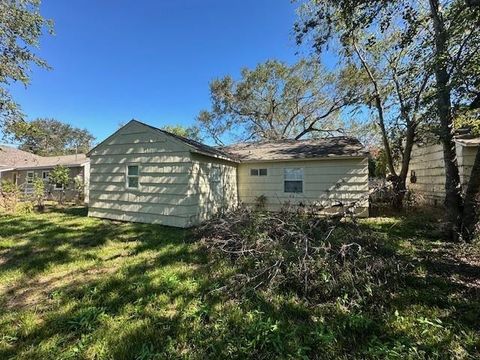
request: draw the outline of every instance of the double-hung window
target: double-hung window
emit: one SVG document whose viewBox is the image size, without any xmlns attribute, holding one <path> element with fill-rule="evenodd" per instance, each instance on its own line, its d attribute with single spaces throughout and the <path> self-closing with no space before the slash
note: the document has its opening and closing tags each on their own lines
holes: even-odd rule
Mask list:
<svg viewBox="0 0 480 360">
<path fill-rule="evenodd" d="M 49 179 L 49 171 L 42 171 L 42 177 L 43 181 L 47 182 Z"/>
<path fill-rule="evenodd" d="M 303 168 L 284 168 L 284 193 L 303 193 L 303 187 L 304 173 Z"/>
<path fill-rule="evenodd" d="M 28 171 L 26 177 L 26 183 L 29 184 L 33 184 L 34 180 L 34 172 L 32 171 Z"/>
<path fill-rule="evenodd" d="M 139 166 L 137 165 L 127 165 L 126 174 L 126 187 L 130 189 L 138 189 L 139 187 Z"/>
</svg>

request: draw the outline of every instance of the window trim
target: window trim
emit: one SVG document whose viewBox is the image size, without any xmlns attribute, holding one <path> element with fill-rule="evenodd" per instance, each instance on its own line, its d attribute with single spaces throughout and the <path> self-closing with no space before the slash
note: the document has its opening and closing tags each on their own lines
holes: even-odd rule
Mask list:
<svg viewBox="0 0 480 360">
<path fill-rule="evenodd" d="M 61 184 L 61 187 L 57 187 L 58 183 L 54 183 L 54 185 L 53 189 L 57 191 L 63 191 L 65 189 L 63 184 Z"/>
<path fill-rule="evenodd" d="M 268 176 L 268 168 L 250 168 L 250 176 Z M 262 169 L 263 170 L 265 170 L 265 174 L 261 174 Z M 256 175 L 255 173 L 256 171 Z"/>
<path fill-rule="evenodd" d="M 30 185 L 33 184 L 35 176 L 35 172 L 33 171 L 27 171 L 26 178 L 26 184 Z M 32 174 L 32 176 L 31 177 L 28 175 Z"/>
<path fill-rule="evenodd" d="M 126 164 L 125 171 L 125 188 L 129 190 L 139 190 L 140 188 L 140 165 L 135 163 L 129 163 L 131 164 Z M 129 175 L 128 171 L 129 167 L 132 167 L 135 166 L 137 167 L 137 175 Z M 137 187 L 130 187 L 129 184 L 129 178 L 137 178 Z"/>
<path fill-rule="evenodd" d="M 286 168 L 283 168 L 283 192 L 287 194 L 303 194 L 305 191 L 305 187 L 304 185 L 305 181 L 305 177 L 304 168 L 302 167 L 290 167 Z M 301 180 L 302 185 L 302 191 L 297 192 L 293 191 L 286 191 L 286 189 L 285 185 L 287 181 L 291 182 L 295 181 L 296 182 L 300 182 Z M 296 179 L 287 179 L 286 176 L 286 172 L 287 168 L 289 170 L 301 170 L 302 174 L 302 179 L 300 180 Z"/>
<path fill-rule="evenodd" d="M 49 181 L 49 175 L 50 171 L 46 170 L 43 170 L 42 173 L 42 179 L 45 181 Z M 44 175 L 47 174 L 46 176 Z"/>
</svg>

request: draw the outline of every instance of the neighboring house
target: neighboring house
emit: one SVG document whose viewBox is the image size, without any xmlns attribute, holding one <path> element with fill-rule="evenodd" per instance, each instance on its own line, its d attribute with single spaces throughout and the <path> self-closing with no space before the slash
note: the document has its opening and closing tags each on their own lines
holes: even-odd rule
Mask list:
<svg viewBox="0 0 480 360">
<path fill-rule="evenodd" d="M 11 181 L 18 185 L 24 194 L 29 194 L 33 192 L 33 181 L 35 177 L 40 177 L 46 182 L 46 198 L 57 199 L 62 191 L 65 199 L 70 200 L 74 198 L 77 194 L 74 188 L 74 181 L 75 177 L 81 177 L 84 184 L 84 190 L 85 202 L 88 202 L 89 161 L 85 154 L 81 154 L 60 156 L 39 156 L 12 147 L 0 145 L 0 179 Z M 65 189 L 59 184 L 51 184 L 49 180 L 49 173 L 58 165 L 62 165 L 68 168 L 70 172 L 71 184 Z"/>
<path fill-rule="evenodd" d="M 420 144 L 413 147 L 410 165 L 410 175 L 407 181 L 407 187 L 417 195 L 419 201 L 436 206 L 440 206 L 443 202 L 445 197 L 445 167 L 443 153 L 443 146 L 440 144 Z M 455 139 L 456 147 L 456 152 L 459 169 L 461 183 L 465 189 L 468 182 L 477 151 L 480 147 L 480 138 L 466 138 L 458 137 Z"/>
<path fill-rule="evenodd" d="M 90 157 L 90 193 L 89 216 L 127 221 L 155 223 L 180 227 L 192 226 L 212 217 L 220 211 L 228 210 L 236 207 L 238 203 L 254 204 L 258 196 L 265 195 L 267 208 L 277 209 L 285 202 L 308 205 L 314 203 L 326 205 L 359 202 L 358 214 L 362 216 L 368 216 L 368 154 L 357 140 L 343 137 L 301 141 L 286 141 L 240 144 L 221 149 L 214 148 L 170 133 L 166 131 L 132 120 L 94 148 L 86 155 Z"/>
</svg>

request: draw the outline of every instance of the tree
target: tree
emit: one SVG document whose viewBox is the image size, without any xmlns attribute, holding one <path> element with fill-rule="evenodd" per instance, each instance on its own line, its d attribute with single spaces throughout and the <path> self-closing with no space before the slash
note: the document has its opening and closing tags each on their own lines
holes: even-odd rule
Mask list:
<svg viewBox="0 0 480 360">
<path fill-rule="evenodd" d="M 202 137 L 200 131 L 200 130 L 197 126 L 193 126 L 187 127 L 180 125 L 168 125 L 161 128 L 164 130 L 173 134 L 190 139 L 197 141 L 202 141 Z"/>
<path fill-rule="evenodd" d="M 57 165 L 49 174 L 49 179 L 50 183 L 56 186 L 56 185 L 60 185 L 62 187 L 62 191 L 60 192 L 59 203 L 62 204 L 63 202 L 63 197 L 65 189 L 67 189 L 70 183 L 70 173 L 69 169 L 61 165 Z"/>
<path fill-rule="evenodd" d="M 9 180 L 0 180 L 0 200 L 2 200 L 2 206 L 6 211 L 14 213 L 16 212 L 17 206 L 21 193 L 19 186 L 13 182 Z"/>
<path fill-rule="evenodd" d="M 339 42 L 344 46 L 355 33 L 368 31 L 372 37 L 368 40 L 376 42 L 375 34 L 385 35 L 394 27 L 400 27 L 400 38 L 390 46 L 394 49 L 403 49 L 413 46 L 418 50 L 409 58 L 409 63 L 416 63 L 426 76 L 430 71 L 436 78 L 425 92 L 432 93 L 435 100 L 433 108 L 437 114 L 438 134 L 443 145 L 446 175 L 446 196 L 445 201 L 448 226 L 451 238 L 457 237 L 466 226 L 463 215 L 463 202 L 453 134 L 455 113 L 452 101 L 461 103 L 466 100 L 465 92 L 470 91 L 471 106 L 475 107 L 475 89 L 478 90 L 478 77 L 479 73 L 478 58 L 480 39 L 475 27 L 480 25 L 479 17 L 480 9 L 459 0 L 446 2 L 441 8 L 438 0 L 430 0 L 422 2 L 393 2 L 378 0 L 365 1 L 361 0 L 329 1 L 309 1 L 305 6 L 310 9 L 310 17 L 299 22 L 296 26 L 299 43 L 313 34 L 312 38 L 315 50 L 322 51 L 340 31 Z M 469 202 L 468 198 L 475 195 L 467 193 L 465 204 Z M 471 173 L 477 173 L 475 167 Z"/>
<path fill-rule="evenodd" d="M 95 138 L 88 130 L 74 127 L 70 125 L 54 119 L 37 119 L 30 122 L 19 122 L 11 123 L 6 126 L 5 131 L 14 141 L 20 143 L 20 149 L 44 156 L 58 155 L 62 155 L 88 152 Z"/>
<path fill-rule="evenodd" d="M 34 49 L 39 47 L 39 39 L 45 32 L 53 33 L 53 21 L 43 18 L 40 12 L 40 0 L 4 0 L 0 2 L 0 127 L 6 123 L 21 121 L 22 115 L 17 104 L 11 96 L 8 90 L 8 86 L 13 82 L 20 82 L 25 86 L 29 85 L 30 77 L 30 70 L 32 65 L 47 69 L 49 68 L 46 62 L 34 53 Z"/>
<path fill-rule="evenodd" d="M 353 94 L 345 91 L 341 88 L 341 82 L 337 81 L 341 75 L 330 73 L 323 68 L 317 60 L 303 60 L 291 66 L 276 60 L 270 60 L 259 65 L 253 70 L 245 68 L 241 71 L 241 79 L 236 81 L 230 75 L 210 82 L 212 105 L 211 110 L 201 112 L 197 119 L 201 128 L 219 144 L 223 144 L 224 135 L 239 140 L 300 138 L 338 132 L 338 112 L 352 102 Z"/>
<path fill-rule="evenodd" d="M 406 46 L 398 46 L 404 41 L 402 31 L 396 26 L 390 26 L 389 30 L 383 30 L 380 37 L 376 28 L 365 28 L 351 29 L 350 19 L 343 17 L 341 4 L 334 2 L 315 2 L 315 6 L 305 8 L 301 14 L 304 22 L 302 26 L 297 23 L 298 42 L 302 43 L 313 25 L 316 30 L 323 26 L 317 18 L 319 13 L 327 13 L 335 23 L 335 32 L 330 33 L 331 42 L 341 44 L 335 53 L 342 59 L 344 76 L 344 86 L 349 87 L 351 92 L 357 94 L 357 105 L 369 108 L 379 130 L 384 149 L 384 155 L 395 194 L 393 206 L 401 209 L 406 191 L 406 185 L 412 149 L 419 126 L 424 116 L 423 97 L 431 78 L 431 72 L 424 71 L 413 58 L 418 58 L 421 45 L 418 41 L 412 42 Z M 322 52 L 322 40 L 314 38 L 316 49 Z M 410 37 L 417 36 L 422 29 L 418 28 L 411 32 Z"/>
</svg>

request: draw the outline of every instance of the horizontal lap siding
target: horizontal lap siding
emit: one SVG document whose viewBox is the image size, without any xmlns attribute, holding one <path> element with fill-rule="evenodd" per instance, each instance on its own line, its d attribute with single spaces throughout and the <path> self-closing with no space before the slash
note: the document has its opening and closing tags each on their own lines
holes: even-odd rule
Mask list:
<svg viewBox="0 0 480 360">
<path fill-rule="evenodd" d="M 188 147 L 169 137 L 140 124 L 133 123 L 122 129 L 105 143 L 91 153 L 90 194 L 89 215 L 99 217 L 118 220 L 161 224 L 180 227 L 190 226 L 197 210 L 196 192 L 192 184 L 192 169 L 191 156 Z M 126 189 L 126 168 L 127 164 L 139 165 L 139 189 Z"/>
<path fill-rule="evenodd" d="M 238 168 L 238 186 L 239 200 L 248 205 L 255 204 L 256 199 L 262 195 L 266 196 L 268 209 L 278 210 L 284 203 L 303 204 L 319 204 L 323 206 L 330 206 L 339 202 L 361 201 L 362 215 L 368 215 L 368 159 L 332 159 L 305 161 L 273 162 L 240 164 Z M 284 193 L 284 168 L 304 168 L 303 193 Z M 250 176 L 250 171 L 252 169 L 267 168 L 267 176 Z"/>
<path fill-rule="evenodd" d="M 414 146 L 412 150 L 410 166 L 410 172 L 415 171 L 416 182 L 411 184 L 409 175 L 407 180 L 408 188 L 414 192 L 420 201 L 424 201 L 429 203 L 441 201 L 445 195 L 445 167 L 443 157 L 443 149 L 442 145 L 436 144 L 422 147 Z"/>
<path fill-rule="evenodd" d="M 463 147 L 462 152 L 462 163 L 461 172 L 462 182 L 464 185 L 468 184 L 469 179 L 470 181 L 470 176 L 475 159 L 479 147 Z"/>
<path fill-rule="evenodd" d="M 196 198 L 198 203 L 196 217 L 196 222 L 199 223 L 212 217 L 221 212 L 230 210 L 236 207 L 238 203 L 237 182 L 237 164 L 219 159 L 210 158 L 196 154 L 194 154 L 192 160 L 193 160 L 192 173 L 194 185 L 197 192 Z M 219 174 L 219 182 L 213 181 L 212 173 L 214 167 Z"/>
<path fill-rule="evenodd" d="M 409 169 L 415 172 L 416 178 L 416 183 L 411 183 L 409 174 L 407 181 L 408 188 L 414 192 L 419 200 L 428 203 L 441 204 L 445 196 L 445 167 L 443 155 L 443 147 L 440 143 L 426 146 L 414 146 Z M 460 176 L 464 191 L 468 182 L 477 148 L 473 147 L 466 147 L 456 144 L 456 152 Z"/>
</svg>

